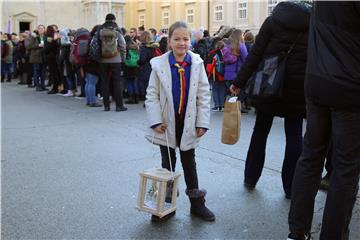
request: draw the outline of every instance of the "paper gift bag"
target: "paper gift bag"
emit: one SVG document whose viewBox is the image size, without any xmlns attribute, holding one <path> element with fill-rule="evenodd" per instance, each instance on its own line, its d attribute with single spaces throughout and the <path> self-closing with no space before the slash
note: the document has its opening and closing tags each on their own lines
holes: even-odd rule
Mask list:
<svg viewBox="0 0 360 240">
<path fill-rule="evenodd" d="M 233 98 L 231 98 L 225 102 L 224 112 L 223 117 L 222 133 L 221 142 L 224 144 L 230 144 L 230 145 L 234 144 L 239 140 L 240 132 L 240 128 L 241 112 L 240 110 L 241 106 L 240 102 Z"/>
</svg>

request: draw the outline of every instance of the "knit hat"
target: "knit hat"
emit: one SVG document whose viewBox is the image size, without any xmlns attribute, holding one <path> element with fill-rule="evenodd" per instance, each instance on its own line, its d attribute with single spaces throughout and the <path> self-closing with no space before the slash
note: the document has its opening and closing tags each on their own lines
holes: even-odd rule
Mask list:
<svg viewBox="0 0 360 240">
<path fill-rule="evenodd" d="M 106 17 L 105 21 L 112 21 L 116 20 L 116 18 L 114 14 L 110 13 L 106 15 Z"/>
</svg>

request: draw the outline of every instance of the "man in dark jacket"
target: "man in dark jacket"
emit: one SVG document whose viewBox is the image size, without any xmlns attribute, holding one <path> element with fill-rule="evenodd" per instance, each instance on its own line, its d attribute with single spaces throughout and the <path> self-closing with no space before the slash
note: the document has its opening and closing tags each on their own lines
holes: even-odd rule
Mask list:
<svg viewBox="0 0 360 240">
<path fill-rule="evenodd" d="M 320 239 L 349 239 L 349 225 L 358 189 L 360 166 L 360 68 L 360 2 L 329 2 L 315 1 L 314 4 L 309 33 L 308 59 L 305 86 L 305 93 L 307 104 L 307 129 L 305 137 L 303 151 L 297 165 L 293 183 L 292 201 L 289 215 L 290 239 L 307 239 L 306 235 L 310 232 L 314 208 L 314 201 L 319 185 L 324 163 L 324 158 L 331 138 L 333 146 L 333 169 L 324 212 Z"/>
</svg>

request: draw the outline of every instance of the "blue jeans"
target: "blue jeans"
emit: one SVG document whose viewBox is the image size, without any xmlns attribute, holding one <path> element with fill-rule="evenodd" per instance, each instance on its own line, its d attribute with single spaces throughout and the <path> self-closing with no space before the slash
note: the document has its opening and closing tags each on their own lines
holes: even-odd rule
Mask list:
<svg viewBox="0 0 360 240">
<path fill-rule="evenodd" d="M 65 77 L 65 78 L 67 82 L 68 90 L 73 90 L 77 87 L 75 87 L 75 82 L 73 78 L 68 76 Z"/>
<path fill-rule="evenodd" d="M 138 83 L 137 78 L 133 77 L 129 77 L 131 78 L 125 78 L 127 84 L 127 88 L 129 95 L 132 95 L 139 94 L 139 87 Z"/>
<path fill-rule="evenodd" d="M 214 107 L 224 107 L 225 96 L 226 90 L 226 86 L 224 81 L 213 81 L 212 84 L 212 91 L 214 103 Z"/>
<path fill-rule="evenodd" d="M 271 128 L 274 116 L 257 111 L 255 126 L 252 135 L 250 144 L 247 155 L 245 167 L 245 183 L 255 186 L 261 175 L 264 164 L 267 138 Z M 302 132 L 303 118 L 285 118 L 284 125 L 286 138 L 285 153 L 282 169 L 282 176 L 283 188 L 286 195 L 291 195 L 292 189 L 291 187 L 297 161 L 301 154 L 303 141 Z"/>
<path fill-rule="evenodd" d="M 33 64 L 33 71 L 34 83 L 36 87 L 40 87 L 44 88 L 45 86 L 45 82 L 46 66 L 43 64 Z"/>
<path fill-rule="evenodd" d="M 11 76 L 12 72 L 12 63 L 6 63 L 2 61 L 1 64 L 1 75 L 6 76 L 4 75 Z"/>
<path fill-rule="evenodd" d="M 98 81 L 98 76 L 88 73 L 86 73 L 85 80 L 86 81 L 85 88 L 85 92 L 87 103 L 91 104 L 96 103 L 96 85 Z"/>
</svg>

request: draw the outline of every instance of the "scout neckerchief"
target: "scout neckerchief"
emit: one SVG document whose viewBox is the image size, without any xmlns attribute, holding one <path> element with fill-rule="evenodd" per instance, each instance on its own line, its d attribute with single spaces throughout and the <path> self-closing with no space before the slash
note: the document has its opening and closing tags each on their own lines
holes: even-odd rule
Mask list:
<svg viewBox="0 0 360 240">
<path fill-rule="evenodd" d="M 174 66 L 178 68 L 178 70 L 180 81 L 180 99 L 179 103 L 178 112 L 179 116 L 183 116 L 184 112 L 185 105 L 186 87 L 185 68 L 187 66 L 187 62 L 185 61 L 181 63 L 175 63 Z"/>
</svg>

